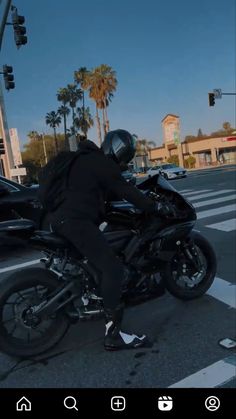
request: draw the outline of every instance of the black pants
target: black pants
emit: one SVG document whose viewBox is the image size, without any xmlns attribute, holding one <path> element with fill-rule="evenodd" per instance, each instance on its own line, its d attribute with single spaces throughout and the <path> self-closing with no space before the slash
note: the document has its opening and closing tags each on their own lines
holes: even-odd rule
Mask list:
<svg viewBox="0 0 236 419">
<path fill-rule="evenodd" d="M 86 257 L 101 275 L 102 280 L 101 287 L 101 292 L 103 299 L 105 309 L 115 309 L 120 302 L 122 282 L 124 275 L 124 267 L 113 251 L 110 247 L 104 236 L 96 225 L 91 221 L 83 219 L 67 219 L 60 221 L 56 220 L 52 220 L 52 227 L 55 232 L 64 237 L 76 247 L 80 253 Z"/>
</svg>

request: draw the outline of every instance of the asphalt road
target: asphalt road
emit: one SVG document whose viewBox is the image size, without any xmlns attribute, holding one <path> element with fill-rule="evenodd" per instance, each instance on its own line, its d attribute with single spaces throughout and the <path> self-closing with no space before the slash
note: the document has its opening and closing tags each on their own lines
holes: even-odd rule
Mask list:
<svg viewBox="0 0 236 419">
<path fill-rule="evenodd" d="M 198 300 L 187 302 L 179 301 L 167 293 L 159 299 L 126 310 L 124 324 L 127 329 L 148 333 L 155 343 L 150 349 L 109 353 L 104 351 L 102 346 L 104 328 L 103 321 L 79 323 L 72 327 L 61 343 L 52 351 L 36 359 L 20 361 L 0 353 L 0 387 L 5 388 L 36 388 L 43 387 L 72 388 L 107 388 L 150 388 L 185 387 L 235 387 L 235 381 L 233 377 L 235 369 L 235 361 L 232 349 L 225 349 L 218 342 L 225 338 L 235 339 L 235 309 L 236 295 L 235 290 L 236 218 L 235 209 L 236 171 L 235 167 L 220 168 L 191 172 L 187 178 L 173 181 L 172 185 L 185 194 L 196 206 L 199 218 L 196 226 L 212 244 L 216 252 L 218 262 L 217 277 L 210 292 Z M 13 252 L 2 252 L 0 256 L 0 274 L 2 278 L 10 273 L 4 271 L 14 265 L 38 259 L 41 255 L 26 249 L 21 249 Z"/>
</svg>

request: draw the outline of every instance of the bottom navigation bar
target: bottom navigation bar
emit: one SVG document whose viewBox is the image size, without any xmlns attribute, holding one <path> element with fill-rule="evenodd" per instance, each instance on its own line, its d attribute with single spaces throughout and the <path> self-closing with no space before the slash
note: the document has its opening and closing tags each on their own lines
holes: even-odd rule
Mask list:
<svg viewBox="0 0 236 419">
<path fill-rule="evenodd" d="M 235 390 L 230 388 L 225 389 L 221 388 L 209 389 L 120 389 L 71 389 L 0 389 L 1 403 L 1 409 L 6 412 L 11 417 L 27 417 L 38 415 L 57 414 L 61 417 L 84 417 L 85 413 L 89 417 L 94 413 L 100 418 L 126 417 L 131 418 L 135 416 L 146 415 L 146 418 L 156 418 L 164 412 L 168 415 L 175 417 L 180 414 L 195 414 L 199 417 L 207 417 L 208 414 L 219 417 L 226 417 L 226 415 L 232 413 L 234 407 L 233 403 L 235 395 Z"/>
</svg>

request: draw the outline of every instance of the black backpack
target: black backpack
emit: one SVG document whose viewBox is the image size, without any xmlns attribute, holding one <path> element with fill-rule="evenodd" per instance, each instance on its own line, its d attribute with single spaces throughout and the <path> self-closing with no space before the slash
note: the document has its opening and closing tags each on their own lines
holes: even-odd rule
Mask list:
<svg viewBox="0 0 236 419">
<path fill-rule="evenodd" d="M 40 170 L 38 178 L 39 180 L 39 184 L 38 197 L 44 209 L 48 212 L 52 212 L 65 200 L 69 173 L 72 164 L 78 156 L 87 152 L 79 150 L 75 152 L 70 151 L 66 151 L 60 152 L 57 156 L 53 158 Z"/>
</svg>

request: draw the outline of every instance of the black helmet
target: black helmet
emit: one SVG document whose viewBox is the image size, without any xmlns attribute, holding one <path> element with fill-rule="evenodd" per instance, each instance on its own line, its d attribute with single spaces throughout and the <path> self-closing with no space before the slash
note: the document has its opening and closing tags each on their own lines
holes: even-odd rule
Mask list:
<svg viewBox="0 0 236 419">
<path fill-rule="evenodd" d="M 120 129 L 118 129 L 113 131 L 109 131 L 105 136 L 104 140 L 101 145 L 101 149 L 102 149 L 105 155 L 112 157 L 114 161 L 121 165 L 128 164 L 133 158 L 135 154 L 136 148 L 135 141 L 135 137 L 133 136 L 127 131 Z"/>
</svg>

